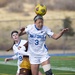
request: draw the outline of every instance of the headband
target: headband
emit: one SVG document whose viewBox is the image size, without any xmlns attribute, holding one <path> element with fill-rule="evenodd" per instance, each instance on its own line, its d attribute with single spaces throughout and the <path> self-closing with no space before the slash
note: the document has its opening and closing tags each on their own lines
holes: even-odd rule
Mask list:
<svg viewBox="0 0 75 75">
<path fill-rule="evenodd" d="M 43 21 L 43 17 L 38 15 L 38 16 L 35 17 L 34 20 L 35 21 L 39 19 L 42 19 Z"/>
</svg>

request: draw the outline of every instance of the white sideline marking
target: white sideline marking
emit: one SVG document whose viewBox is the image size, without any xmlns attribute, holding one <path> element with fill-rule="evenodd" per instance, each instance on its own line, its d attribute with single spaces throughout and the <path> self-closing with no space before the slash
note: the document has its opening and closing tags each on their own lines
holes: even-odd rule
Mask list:
<svg viewBox="0 0 75 75">
<path fill-rule="evenodd" d="M 17 66 L 17 64 L 12 62 L 6 62 L 0 61 L 0 64 L 9 65 Z"/>
<path fill-rule="evenodd" d="M 75 68 L 63 67 L 58 67 L 52 66 L 52 69 L 55 70 L 67 71 L 70 71 L 75 72 Z M 41 65 L 40 68 L 42 68 Z"/>
<path fill-rule="evenodd" d="M 55 70 L 59 70 L 66 71 L 70 71 L 75 72 L 75 68 L 63 67 L 56 67 L 52 66 L 52 69 Z M 6 63 L 2 61 L 0 61 L 0 64 L 9 65 L 17 66 L 17 63 L 10 62 L 6 62 Z M 42 68 L 41 65 L 40 68 Z"/>
<path fill-rule="evenodd" d="M 75 72 L 75 68 L 63 67 L 52 67 L 52 69 L 57 70 L 68 71 L 70 71 Z"/>
</svg>

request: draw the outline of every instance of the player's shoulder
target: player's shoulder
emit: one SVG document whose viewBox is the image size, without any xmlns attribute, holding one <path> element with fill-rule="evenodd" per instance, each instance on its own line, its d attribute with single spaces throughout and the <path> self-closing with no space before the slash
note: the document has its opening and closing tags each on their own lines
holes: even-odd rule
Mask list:
<svg viewBox="0 0 75 75">
<path fill-rule="evenodd" d="M 43 25 L 43 29 L 48 28 L 47 26 Z"/>
<path fill-rule="evenodd" d="M 14 49 L 15 45 L 15 43 L 13 46 Z"/>
<path fill-rule="evenodd" d="M 34 24 L 29 24 L 29 26 L 28 24 L 26 28 L 30 28 L 33 27 Z"/>
<path fill-rule="evenodd" d="M 27 25 L 25 29 L 26 31 L 34 29 L 33 28 L 33 24 L 28 24 L 30 25 Z"/>
<path fill-rule="evenodd" d="M 44 25 L 43 28 L 45 30 L 52 30 L 50 28 Z"/>
<path fill-rule="evenodd" d="M 15 48 L 16 49 L 15 43 L 12 48 L 13 48 L 14 54 L 16 52 Z"/>
<path fill-rule="evenodd" d="M 48 30 L 49 28 L 48 27 L 44 25 L 43 28 L 43 30 Z"/>
</svg>

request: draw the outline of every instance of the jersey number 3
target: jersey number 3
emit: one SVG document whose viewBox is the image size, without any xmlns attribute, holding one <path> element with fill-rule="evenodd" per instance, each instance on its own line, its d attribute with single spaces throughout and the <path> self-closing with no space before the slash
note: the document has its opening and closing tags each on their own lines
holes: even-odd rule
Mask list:
<svg viewBox="0 0 75 75">
<path fill-rule="evenodd" d="M 37 40 L 35 40 L 35 45 L 38 45 L 39 43 L 39 41 Z"/>
</svg>

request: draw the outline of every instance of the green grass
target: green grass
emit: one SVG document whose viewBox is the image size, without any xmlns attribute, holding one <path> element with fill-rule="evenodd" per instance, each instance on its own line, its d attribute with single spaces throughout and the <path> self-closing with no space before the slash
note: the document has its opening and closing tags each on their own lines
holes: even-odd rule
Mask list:
<svg viewBox="0 0 75 75">
<path fill-rule="evenodd" d="M 52 57 L 51 59 L 51 63 L 53 66 L 60 67 L 65 67 L 74 68 L 75 70 L 75 56 L 59 56 L 55 57 Z"/>
<path fill-rule="evenodd" d="M 4 65 L 0 64 L 0 75 L 15 75 L 16 73 L 17 67 L 16 66 Z"/>
<path fill-rule="evenodd" d="M 52 64 L 53 73 L 56 75 L 75 75 L 75 56 L 52 56 L 50 60 L 51 66 Z M 16 74 L 17 66 L 9 65 L 0 64 L 0 75 L 15 75 Z M 16 63 L 16 61 L 12 61 L 9 63 L 13 64 L 11 63 Z M 42 69 L 41 67 L 40 70 L 44 75 L 44 73 Z M 4 61 L 4 59 L 2 58 L 0 58 L 0 61 Z M 63 69 L 62 70 L 62 68 L 63 68 Z"/>
<path fill-rule="evenodd" d="M 51 59 L 51 63 L 52 67 L 61 68 L 59 70 L 53 69 L 53 73 L 56 75 L 75 75 L 75 60 L 75 56 L 55 56 L 57 57 L 52 57 Z M 72 71 L 73 69 L 74 71 Z M 66 71 L 65 72 L 65 70 L 66 70 Z"/>
</svg>

